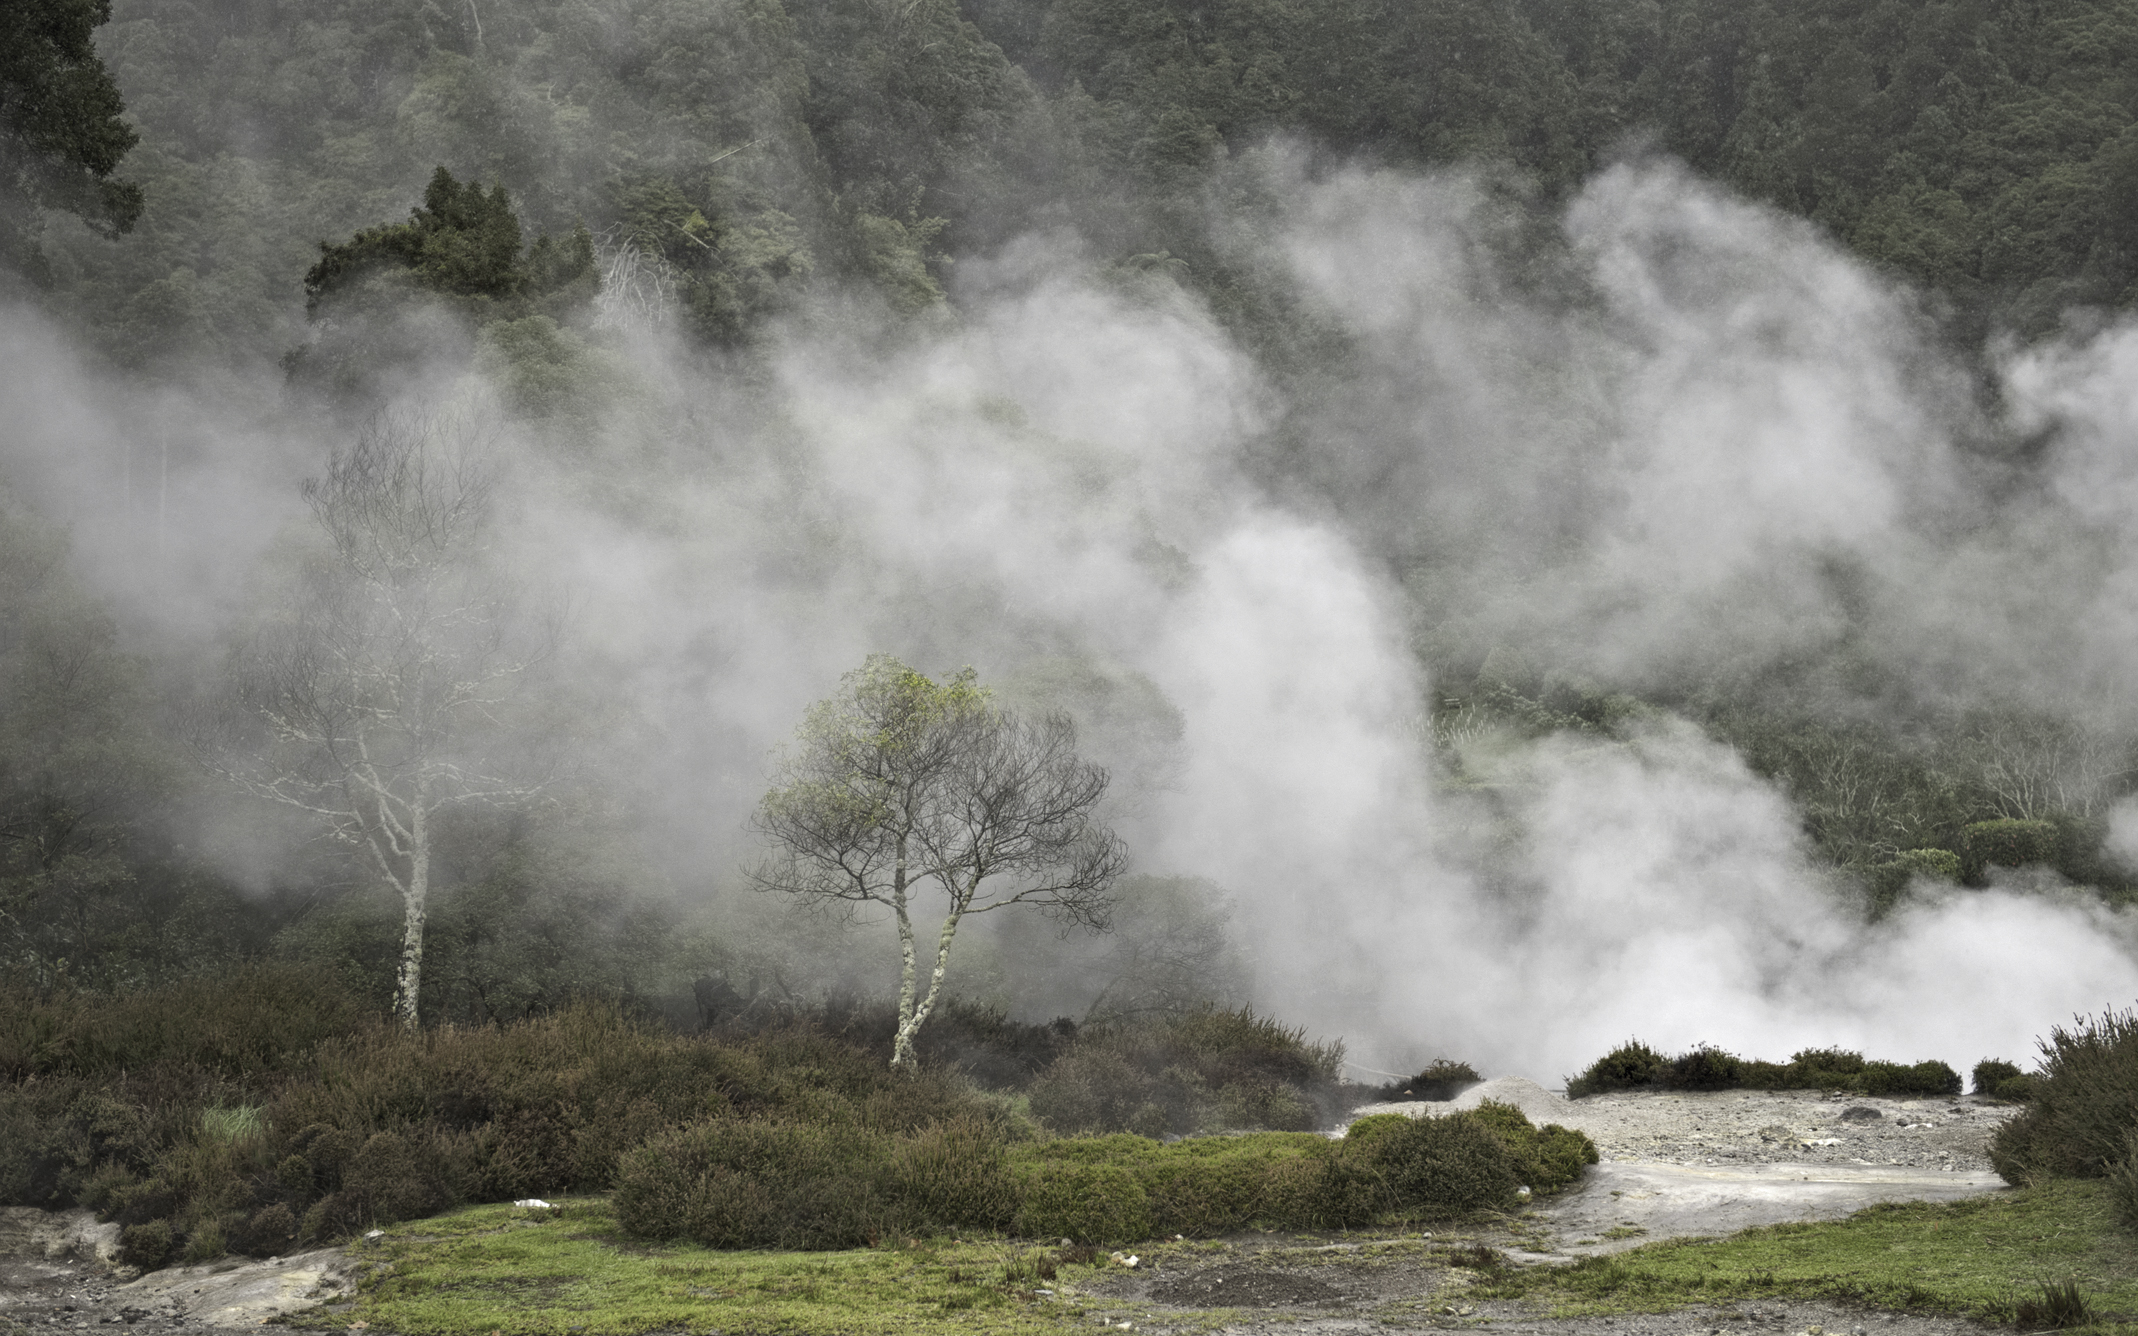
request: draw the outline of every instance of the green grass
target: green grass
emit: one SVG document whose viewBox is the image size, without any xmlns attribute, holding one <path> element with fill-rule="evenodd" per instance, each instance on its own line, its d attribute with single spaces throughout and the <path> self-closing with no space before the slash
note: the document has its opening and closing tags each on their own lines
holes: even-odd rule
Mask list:
<svg viewBox="0 0 2138 1336">
<path fill-rule="evenodd" d="M 1472 1293 L 1545 1302 L 1558 1315 L 1664 1311 L 1689 1304 L 1748 1299 L 1827 1299 L 1891 1309 L 1916 1309 L 2010 1322 L 2017 1302 L 2040 1297 L 2042 1284 L 2074 1281 L 2095 1312 L 2106 1321 L 2128 1323 L 2138 1318 L 2138 1235 L 2117 1226 L 2103 1184 L 2068 1180 L 1954 1203 L 1882 1204 L 1842 1221 L 1765 1227 L 1721 1239 L 1655 1244 L 1566 1266 L 1503 1273 Z"/>
<path fill-rule="evenodd" d="M 1056 1279 L 1037 1278 L 1031 1263 L 1053 1252 L 1003 1240 L 887 1240 L 883 1247 L 834 1252 L 723 1252 L 686 1245 L 645 1245 L 623 1236 L 607 1198 L 572 1198 L 553 1213 L 487 1205 L 389 1228 L 381 1238 L 352 1250 L 377 1267 L 361 1288 L 353 1311 L 314 1309 L 308 1324 L 335 1330 L 357 1322 L 411 1336 L 631 1336 L 653 1330 L 879 1334 L 1056 1332 L 1086 1316 L 1087 1308 L 1074 1294 L 1077 1280 L 1098 1274 L 1100 1265 L 1056 1265 Z M 1056 1290 L 1053 1299 L 1035 1292 L 1039 1286 Z"/>
</svg>

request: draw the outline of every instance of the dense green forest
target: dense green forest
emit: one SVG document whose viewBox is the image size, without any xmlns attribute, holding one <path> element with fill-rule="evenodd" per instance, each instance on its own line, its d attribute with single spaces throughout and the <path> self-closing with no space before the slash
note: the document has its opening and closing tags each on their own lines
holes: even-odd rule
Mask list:
<svg viewBox="0 0 2138 1336">
<path fill-rule="evenodd" d="M 831 975 L 879 990 L 883 965 L 832 922 L 779 912 L 743 887 L 739 829 L 775 747 L 838 673 L 887 643 L 932 670 L 979 660 L 1010 702 L 1072 714 L 1123 802 L 1180 791 L 1197 715 L 1131 658 L 1186 613 L 1094 650 L 1074 595 L 1034 600 L 925 492 L 870 473 L 869 431 L 939 439 L 976 512 L 1087 518 L 1153 600 L 1196 588 L 1225 548 L 1198 526 L 1240 494 L 1326 521 L 1356 547 L 1427 690 L 1400 740 L 1443 812 L 1440 853 L 1518 923 L 1549 877 L 1528 837 L 1558 757 L 1623 747 L 1653 769 L 1669 721 L 1686 722 L 1782 795 L 1819 892 L 1862 932 L 1957 888 L 2071 883 L 2091 915 L 2138 893 L 2115 836 L 2138 730 L 2110 664 L 2124 516 L 2062 472 L 2052 393 L 2006 373 L 2138 306 L 2138 4 L 2127 0 L 1431 0 L 291 0 L 69 1 L 70 36 L 0 44 L 7 318 L 21 359 L 62 347 L 81 424 L 40 417 L 0 463 L 0 951 L 35 989 L 129 989 L 271 955 L 310 961 L 377 1004 L 394 992 L 404 887 L 362 845 L 363 817 L 291 793 L 324 783 L 300 756 L 293 628 L 354 625 L 325 571 L 360 567 L 330 496 L 335 472 L 383 434 L 514 460 L 513 483 L 466 514 L 487 580 L 516 565 L 520 587 L 464 582 L 432 648 L 471 664 L 451 745 L 420 754 L 481 800 L 436 805 L 422 1020 L 510 1020 L 597 993 L 693 1027 L 719 1007 L 807 1008 Z M 1831 331 L 1785 306 L 1717 323 L 1784 362 L 1844 366 L 1890 354 L 1907 408 L 1861 434 L 1943 442 L 1904 505 L 1917 566 L 1817 533 L 1757 575 L 1809 589 L 1819 613 L 1760 640 L 1738 614 L 1769 594 L 1733 584 L 1623 654 L 1587 634 L 1620 594 L 1553 580 L 1609 562 L 1585 493 L 1626 454 L 1639 394 L 1597 390 L 1653 343 L 1609 271 L 1611 201 L 1646 190 L 1693 201 L 1643 260 L 1717 308 L 1811 270 L 1849 274 Z M 1169 1012 L 1242 1001 L 1276 953 L 1238 920 L 1271 904 L 1177 853 L 1170 808 L 1108 936 L 1059 947 L 1046 923 L 1008 925 L 959 959 L 961 990 L 1022 1012 Z M 1427 296 L 1484 332 L 1395 343 L 1306 278 L 1314 246 L 1356 245 L 1380 211 L 1446 216 L 1453 278 Z M 1014 306 L 1063 274 L 1101 299 L 1147 369 L 1175 354 L 1206 389 L 1127 402 L 1142 426 L 1045 409 L 1055 354 L 1104 342 L 1076 304 Z M 1013 324 L 1034 348 L 1003 394 L 927 361 Z M 630 588 L 706 602 L 730 624 L 669 635 Z M 627 573 L 553 590 L 528 573 L 568 568 L 583 539 Z M 1154 501 L 1209 431 L 1228 472 Z M 725 665 L 741 654 L 770 691 L 744 705 Z M 1409 294 L 1396 243 L 1364 262 Z M 1748 236 L 1726 262 L 1704 259 L 1724 223 Z M 380 562 L 421 565 L 429 533 Z M 678 712 L 728 710 L 696 733 Z"/>
</svg>

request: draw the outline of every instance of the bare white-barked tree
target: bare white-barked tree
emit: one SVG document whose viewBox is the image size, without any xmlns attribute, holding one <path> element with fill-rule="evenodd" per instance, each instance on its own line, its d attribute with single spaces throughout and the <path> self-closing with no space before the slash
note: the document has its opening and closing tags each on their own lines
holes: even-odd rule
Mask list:
<svg viewBox="0 0 2138 1336">
<path fill-rule="evenodd" d="M 438 813 L 450 806 L 528 802 L 543 789 L 542 778 L 499 774 L 511 740 L 504 714 L 549 646 L 549 635 L 517 636 L 515 588 L 490 567 L 484 547 L 496 481 L 467 424 L 460 419 L 404 416 L 375 418 L 303 491 L 326 544 L 308 559 L 289 598 L 274 609 L 232 659 L 233 710 L 226 714 L 217 767 L 246 792 L 320 817 L 334 837 L 359 849 L 400 896 L 405 911 L 393 1009 L 404 1026 L 418 1022 L 425 924 Z"/>
<path fill-rule="evenodd" d="M 1114 883 L 1126 868 L 1126 847 L 1094 813 L 1109 783 L 1106 771 L 1077 757 L 1074 723 L 1061 713 L 1027 719 L 995 704 L 969 668 L 940 684 L 887 655 L 876 655 L 843 679 L 839 694 L 812 707 L 792 744 L 776 763 L 774 783 L 757 810 L 753 824 L 773 845 L 772 855 L 752 873 L 759 886 L 822 902 L 885 906 L 895 921 L 903 961 L 892 1065 L 912 1069 L 916 1036 L 941 997 L 955 936 L 965 916 L 1027 903 L 1069 923 L 1097 929 L 1107 926 Z M 931 969 L 922 988 L 916 926 L 920 897 L 931 889 L 945 898 Z"/>
</svg>

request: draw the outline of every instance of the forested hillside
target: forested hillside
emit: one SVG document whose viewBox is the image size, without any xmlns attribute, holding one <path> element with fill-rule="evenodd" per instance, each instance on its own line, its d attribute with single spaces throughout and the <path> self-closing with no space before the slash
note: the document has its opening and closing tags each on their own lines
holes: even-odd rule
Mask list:
<svg viewBox="0 0 2138 1336">
<path fill-rule="evenodd" d="M 1507 991 L 1538 975 L 1616 987 L 1592 951 L 1637 974 L 1709 929 L 1747 1012 L 1888 946 L 1922 980 L 1958 950 L 2084 957 L 2061 982 L 2118 987 L 2138 861 L 2127 595 L 2135 580 L 2123 313 L 2138 303 L 2138 0 L 485 0 L 113 0 L 108 14 L 72 0 L 125 113 L 72 55 L 76 140 L 35 122 L 37 68 L 0 59 L 8 420 L 0 434 L 0 965 L 38 990 L 130 988 L 264 956 L 306 960 L 381 1006 L 406 973 L 401 925 L 432 887 L 420 1020 L 490 1021 L 621 995 L 682 1024 L 888 988 L 882 944 L 757 894 L 748 821 L 776 749 L 852 666 L 891 650 L 932 674 L 974 664 L 1006 703 L 1072 717 L 1136 863 L 1110 936 L 1057 945 L 1043 919 L 974 934 L 951 988 L 1035 1019 L 1263 1000 L 1320 1028 L 1410 1005 L 1418 977 L 1504 969 L 1392 1048 L 1486 1034 L 1525 1055 L 1598 1052 L 1622 1031 L 1540 1036 Z M 374 843 L 324 712 L 323 663 L 362 661 L 437 712 L 394 736 L 411 831 Z M 363 557 L 333 479 L 397 441 L 418 525 Z M 353 609 L 394 606 L 390 651 Z M 1921 1029 L 1868 1046 L 1913 1053 L 1945 1040 Z M 1789 1015 L 1859 1015 L 1857 993 Z"/>
</svg>

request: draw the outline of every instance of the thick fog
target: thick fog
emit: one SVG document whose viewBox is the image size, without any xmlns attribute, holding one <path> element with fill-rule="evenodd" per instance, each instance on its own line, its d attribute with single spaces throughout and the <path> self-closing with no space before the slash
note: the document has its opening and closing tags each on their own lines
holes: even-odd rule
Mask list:
<svg viewBox="0 0 2138 1336">
<path fill-rule="evenodd" d="M 1070 710 L 1115 778 L 1110 814 L 1144 872 L 1208 877 L 1231 894 L 1257 1006 L 1391 1072 L 1441 1054 L 1553 1081 L 1631 1035 L 1670 1049 L 1705 1041 L 1764 1058 L 1836 1043 L 1892 1059 L 2023 1057 L 2052 1023 L 2138 997 L 2138 924 L 2066 889 L 2033 881 L 1923 895 L 1869 930 L 1811 859 L 1787 799 L 1692 724 L 1657 715 L 1622 740 L 1459 738 L 1486 784 L 1451 788 L 1436 775 L 1421 645 L 1485 644 L 1619 688 L 1849 651 L 1929 700 L 2011 700 L 2122 728 L 2138 724 L 2122 675 L 2138 649 L 2138 328 L 2113 326 L 2024 351 L 1990 350 L 1996 394 L 1939 348 L 1933 312 L 1814 231 L 1656 162 L 1603 172 L 1564 211 L 1565 250 L 1540 274 L 1490 188 L 1471 177 L 1308 172 L 1277 152 L 1255 166 L 1283 210 L 1232 238 L 1243 261 L 1279 267 L 1344 354 L 1334 390 L 1300 403 L 1169 281 L 1104 279 L 1073 238 L 1046 233 L 959 268 L 955 317 L 879 337 L 788 334 L 765 374 L 726 380 L 642 328 L 615 352 L 627 394 L 568 443 L 486 435 L 508 468 L 498 559 L 570 610 L 553 671 L 588 718 L 586 765 L 635 808 L 652 863 L 687 897 L 747 899 L 748 815 L 800 713 L 875 650 L 938 674 L 970 663 L 1013 704 Z M 177 639 L 204 663 L 255 594 L 259 564 L 304 535 L 300 482 L 342 437 L 293 413 L 274 380 L 147 389 L 96 378 L 50 326 L 17 309 L 0 326 L 6 482 L 71 531 L 77 561 L 141 644 Z M 501 417 L 476 371 L 448 367 L 404 397 L 480 420 Z M 2138 819 L 2118 818 L 2111 845 L 2138 852 Z M 1270 463 L 1280 422 L 1292 461 Z"/>
</svg>

